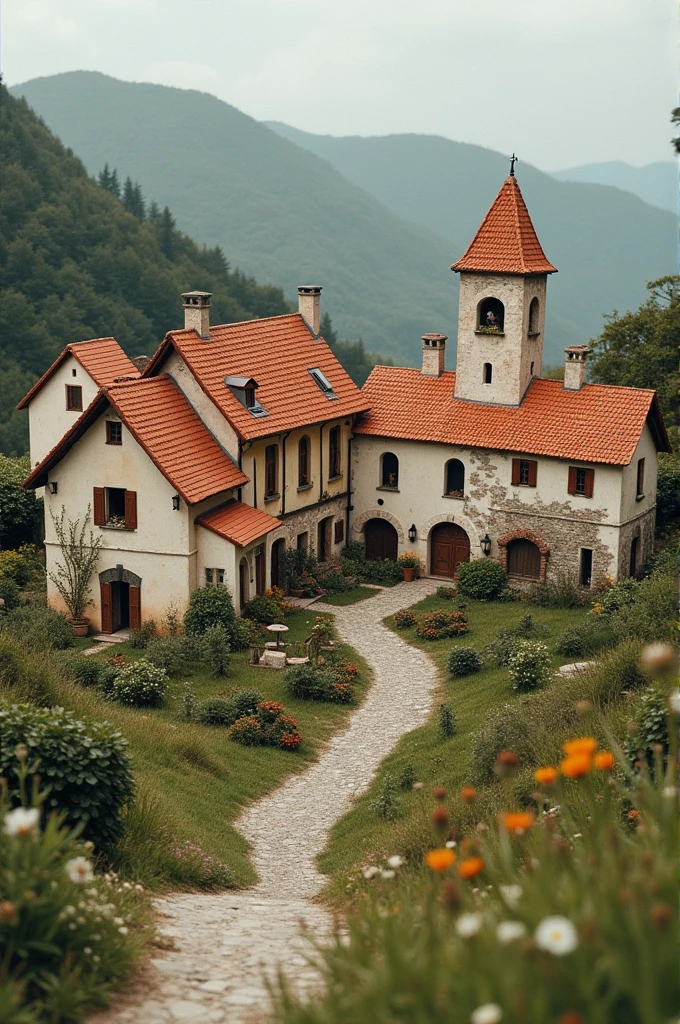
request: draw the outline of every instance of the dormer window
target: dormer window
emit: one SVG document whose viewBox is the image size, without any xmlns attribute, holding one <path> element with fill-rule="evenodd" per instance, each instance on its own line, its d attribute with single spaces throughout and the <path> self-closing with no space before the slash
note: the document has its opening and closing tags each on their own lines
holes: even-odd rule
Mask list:
<svg viewBox="0 0 680 1024">
<path fill-rule="evenodd" d="M 247 409 L 253 409 L 256 403 L 255 390 L 255 386 L 250 386 L 245 389 L 245 404 Z"/>
<path fill-rule="evenodd" d="M 334 391 L 331 383 L 322 371 L 318 368 L 313 368 L 308 371 L 317 385 L 330 401 L 338 398 Z"/>
<path fill-rule="evenodd" d="M 259 417 L 263 417 L 268 415 L 266 411 L 256 398 L 256 390 L 259 386 L 257 382 L 254 378 L 239 377 L 225 377 L 225 383 L 227 387 L 243 406 L 254 416 Z"/>
</svg>

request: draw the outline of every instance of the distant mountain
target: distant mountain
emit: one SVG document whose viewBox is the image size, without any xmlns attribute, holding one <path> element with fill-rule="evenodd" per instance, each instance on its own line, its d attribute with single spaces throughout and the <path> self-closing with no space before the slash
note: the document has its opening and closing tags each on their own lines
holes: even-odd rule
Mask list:
<svg viewBox="0 0 680 1024">
<path fill-rule="evenodd" d="M 608 185 L 630 192 L 653 206 L 676 213 L 678 206 L 678 167 L 674 161 L 656 162 L 640 167 L 635 167 L 621 161 L 611 161 L 601 163 L 589 164 L 551 172 L 552 176 L 560 180 Z"/>
<path fill-rule="evenodd" d="M 675 217 L 615 188 L 560 181 L 521 161 L 515 170 L 545 254 L 561 271 L 549 282 L 545 354 L 547 362 L 561 362 L 567 337 L 583 342 L 600 333 L 603 313 L 636 308 L 647 296 L 645 282 L 676 271 Z M 266 124 L 291 141 L 325 159 L 350 180 L 365 189 L 400 216 L 413 220 L 450 239 L 463 239 L 463 248 L 468 244 L 508 171 L 508 158 L 492 150 L 428 135 L 393 135 L 381 137 L 339 137 L 313 135 L 276 122 Z"/>
</svg>

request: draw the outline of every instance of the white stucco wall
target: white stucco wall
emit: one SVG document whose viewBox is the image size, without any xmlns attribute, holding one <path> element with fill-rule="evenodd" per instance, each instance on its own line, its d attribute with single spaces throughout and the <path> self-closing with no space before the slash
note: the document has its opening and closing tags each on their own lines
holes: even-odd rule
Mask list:
<svg viewBox="0 0 680 1024">
<path fill-rule="evenodd" d="M 162 371 L 173 377 L 180 389 L 185 395 L 203 422 L 220 443 L 229 453 L 237 463 L 238 457 L 238 436 L 227 420 L 201 388 L 186 364 L 176 352 L 172 351 L 162 367 Z"/>
<path fill-rule="evenodd" d="M 66 385 L 82 386 L 83 412 L 97 394 L 98 388 L 94 381 L 74 357 L 70 354 L 29 403 L 29 428 L 31 465 L 36 467 L 79 417 L 82 412 L 66 410 Z"/>
</svg>

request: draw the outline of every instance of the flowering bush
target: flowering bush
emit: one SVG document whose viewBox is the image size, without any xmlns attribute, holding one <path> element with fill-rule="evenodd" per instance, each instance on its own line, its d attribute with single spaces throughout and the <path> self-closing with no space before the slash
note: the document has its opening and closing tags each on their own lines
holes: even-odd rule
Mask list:
<svg viewBox="0 0 680 1024">
<path fill-rule="evenodd" d="M 229 738 L 246 746 L 256 746 L 265 745 L 278 746 L 288 750 L 296 750 L 302 742 L 296 719 L 283 713 L 284 709 L 280 703 L 273 701 L 262 701 L 258 705 L 254 713 L 240 718 L 233 724 L 229 731 Z"/>
<path fill-rule="evenodd" d="M 472 647 L 467 646 L 465 647 L 453 647 L 449 653 L 447 664 L 448 670 L 451 675 L 458 677 L 464 677 L 478 672 L 482 666 L 482 662 L 478 654 Z"/>
<path fill-rule="evenodd" d="M 418 616 L 409 609 L 402 609 L 394 613 L 394 623 L 397 628 L 400 629 L 412 628 L 418 624 Z"/>
<path fill-rule="evenodd" d="M 245 746 L 255 746 L 264 745 L 265 741 L 265 734 L 259 719 L 253 715 L 249 715 L 240 718 L 232 725 L 229 731 L 229 738 Z"/>
<path fill-rule="evenodd" d="M 461 596 L 476 600 L 490 601 L 496 599 L 502 590 L 507 587 L 506 573 L 498 562 L 490 559 L 477 559 L 473 561 L 460 563 L 457 568 L 456 573 L 458 581 L 458 592 Z"/>
<path fill-rule="evenodd" d="M 420 569 L 422 565 L 421 557 L 415 552 L 404 552 L 397 558 L 397 564 L 403 569 Z"/>
<path fill-rule="evenodd" d="M 173 846 L 171 852 L 178 861 L 195 884 L 199 883 L 203 889 L 221 889 L 233 885 L 233 879 L 228 867 L 222 862 L 203 851 L 201 847 L 190 841 L 186 840 Z"/>
<path fill-rule="evenodd" d="M 283 623 L 285 615 L 285 605 L 283 591 L 278 588 L 271 588 L 247 603 L 243 611 L 244 617 L 264 625 L 269 625 L 273 623 Z"/>
<path fill-rule="evenodd" d="M 311 664 L 305 664 L 289 668 L 284 672 L 283 687 L 288 694 L 296 699 L 330 701 L 338 703 L 351 703 L 355 696 L 353 681 L 356 675 L 356 666 L 349 666 L 349 672 L 345 662 L 336 667 L 318 667 Z"/>
<path fill-rule="evenodd" d="M 112 684 L 110 693 L 112 698 L 120 703 L 137 707 L 154 707 L 162 704 L 167 691 L 168 681 L 166 670 L 155 666 L 145 659 L 141 659 L 128 665 L 118 672 Z"/>
<path fill-rule="evenodd" d="M 527 692 L 538 688 L 546 683 L 550 677 L 550 656 L 546 645 L 538 641 L 517 639 L 508 661 L 508 669 L 512 682 L 513 689 L 522 692 Z"/>
<path fill-rule="evenodd" d="M 419 621 L 416 634 L 420 639 L 435 640 L 465 635 L 468 631 L 468 618 L 463 612 L 451 612 L 439 609 L 424 615 Z"/>
</svg>

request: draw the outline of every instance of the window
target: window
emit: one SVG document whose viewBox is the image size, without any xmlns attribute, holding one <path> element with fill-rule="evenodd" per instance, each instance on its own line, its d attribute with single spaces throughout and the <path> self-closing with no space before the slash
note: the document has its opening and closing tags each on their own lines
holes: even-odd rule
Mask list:
<svg viewBox="0 0 680 1024">
<path fill-rule="evenodd" d="M 343 543 L 344 539 L 344 520 L 337 520 L 334 525 L 334 541 L 335 545 Z"/>
<path fill-rule="evenodd" d="M 508 574 L 514 578 L 536 580 L 540 579 L 541 555 L 538 546 L 529 540 L 520 538 L 512 541 L 508 544 Z"/>
<path fill-rule="evenodd" d="M 77 372 L 76 368 L 73 368 L 71 372 L 73 377 L 75 377 L 77 376 Z"/>
<path fill-rule="evenodd" d="M 512 459 L 512 476 L 511 481 L 513 486 L 524 486 L 535 487 L 537 482 L 537 461 L 525 459 Z"/>
<path fill-rule="evenodd" d="M 297 536 L 297 549 L 307 551 L 309 546 L 309 533 L 306 531 Z"/>
<path fill-rule="evenodd" d="M 477 311 L 477 331 L 482 333 L 497 334 L 502 334 L 504 329 L 504 305 L 499 299 L 492 297 L 487 297 L 479 303 Z"/>
<path fill-rule="evenodd" d="M 265 498 L 272 498 L 278 496 L 278 445 L 274 444 L 266 447 L 265 452 Z"/>
<path fill-rule="evenodd" d="M 110 445 L 122 445 L 122 423 L 113 421 L 106 421 L 106 443 Z"/>
<path fill-rule="evenodd" d="M 568 493 L 574 495 L 589 498 L 593 497 L 594 485 L 594 470 L 589 468 L 570 466 L 568 473 Z"/>
<path fill-rule="evenodd" d="M 492 376 L 493 372 L 491 363 L 487 362 L 483 364 L 483 384 L 492 384 Z"/>
<path fill-rule="evenodd" d="M 632 538 L 630 550 L 629 567 L 629 575 L 631 578 L 636 576 L 638 565 L 639 536 Z"/>
<path fill-rule="evenodd" d="M 328 479 L 332 480 L 341 476 L 341 452 L 340 447 L 341 431 L 339 426 L 334 426 L 329 433 L 329 458 Z"/>
<path fill-rule="evenodd" d="M 310 460 L 310 441 L 309 436 L 305 435 L 299 439 L 298 450 L 298 488 L 311 487 Z"/>
<path fill-rule="evenodd" d="M 637 468 L 637 483 L 636 496 L 638 500 L 644 498 L 644 484 L 645 458 L 638 459 Z"/>
<path fill-rule="evenodd" d="M 313 368 L 308 371 L 319 388 L 326 396 L 330 400 L 338 399 L 336 395 L 330 382 L 323 372 L 318 368 Z"/>
<path fill-rule="evenodd" d="M 539 314 L 540 310 L 538 298 L 534 297 L 531 301 L 529 311 L 529 320 L 528 333 L 531 335 L 537 335 L 539 332 Z"/>
<path fill-rule="evenodd" d="M 77 385 L 66 385 L 66 407 L 67 411 L 82 411 L 83 407 L 82 396 L 82 387 Z"/>
<path fill-rule="evenodd" d="M 581 586 L 590 587 L 592 578 L 593 553 L 592 549 L 582 548 L 580 552 L 580 568 L 579 577 Z"/>
<path fill-rule="evenodd" d="M 120 529 L 124 528 L 133 530 L 137 529 L 137 492 L 121 488 L 104 488 L 94 487 L 93 492 L 93 521 L 95 526 L 106 526 Z"/>
<path fill-rule="evenodd" d="M 531 361 L 530 368 L 530 376 L 533 376 L 534 374 L 534 365 L 535 365 L 534 361 Z"/>
<path fill-rule="evenodd" d="M 205 568 L 205 586 L 223 585 L 224 581 L 224 569 L 218 568 Z"/>
<path fill-rule="evenodd" d="M 256 391 L 259 386 L 257 381 L 253 378 L 249 377 L 243 377 L 229 376 L 224 378 L 224 383 L 233 395 L 240 403 L 244 407 L 254 416 L 259 417 L 266 417 L 267 413 L 258 400 L 256 396 Z"/>
<path fill-rule="evenodd" d="M 212 586 L 214 581 L 213 578 L 213 568 L 205 568 L 205 583 L 206 587 Z"/>
<path fill-rule="evenodd" d="M 248 409 L 252 409 L 256 403 L 255 390 L 254 386 L 250 386 L 245 388 L 245 404 Z"/>
<path fill-rule="evenodd" d="M 465 477 L 465 468 L 462 462 L 457 459 L 451 459 L 446 463 L 445 472 L 445 495 L 451 497 L 456 497 L 460 498 L 464 497 Z"/>
<path fill-rule="evenodd" d="M 398 490 L 399 482 L 399 461 L 397 456 L 390 452 L 385 452 L 382 457 L 381 487 Z"/>
</svg>

